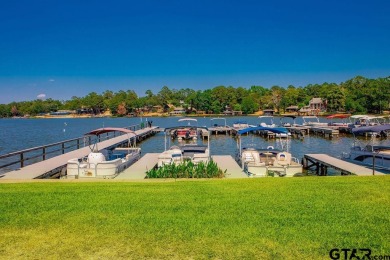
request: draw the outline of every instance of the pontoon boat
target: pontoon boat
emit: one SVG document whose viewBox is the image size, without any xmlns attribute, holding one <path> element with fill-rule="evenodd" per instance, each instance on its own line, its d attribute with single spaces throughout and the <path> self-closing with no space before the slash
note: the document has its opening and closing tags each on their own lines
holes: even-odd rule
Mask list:
<svg viewBox="0 0 390 260">
<path fill-rule="evenodd" d="M 265 130 L 280 134 L 287 134 L 288 132 L 286 128 L 276 128 L 254 127 L 238 130 L 238 140 L 239 152 L 237 160 L 240 163 L 243 170 L 250 177 L 266 177 L 270 176 L 279 177 L 285 177 L 283 176 L 291 177 L 297 174 L 302 174 L 303 169 L 297 158 L 293 157 L 288 151 L 278 150 L 271 146 L 270 146 L 265 149 L 256 149 L 252 147 L 242 147 L 241 138 L 242 134 L 254 131 Z"/>
<path fill-rule="evenodd" d="M 113 178 L 140 158 L 141 150 L 140 148 L 135 147 L 136 134 L 132 131 L 124 128 L 101 128 L 85 134 L 87 136 L 96 136 L 96 141 L 92 148 L 88 156 L 81 159 L 76 158 L 72 159 L 67 162 L 67 171 L 66 178 Z M 112 150 L 102 149 L 104 150 L 99 150 L 97 146 L 98 144 L 98 136 L 109 132 L 120 132 L 128 135 L 128 139 L 127 141 L 128 147 L 118 147 Z M 134 139 L 133 146 L 130 147 L 132 137 Z"/>
</svg>

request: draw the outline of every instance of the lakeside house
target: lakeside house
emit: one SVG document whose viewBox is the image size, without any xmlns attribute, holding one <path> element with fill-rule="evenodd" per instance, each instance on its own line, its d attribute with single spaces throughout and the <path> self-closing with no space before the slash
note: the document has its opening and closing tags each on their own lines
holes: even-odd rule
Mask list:
<svg viewBox="0 0 390 260">
<path fill-rule="evenodd" d="M 326 100 L 324 100 L 321 98 L 313 98 L 309 101 L 309 105 L 302 107 L 298 112 L 299 115 L 317 115 L 322 112 L 325 112 L 326 110 Z"/>
<path fill-rule="evenodd" d="M 175 109 L 168 114 L 172 115 L 181 115 L 187 112 L 186 111 L 183 107 L 175 107 L 177 108 L 173 108 Z"/>
<path fill-rule="evenodd" d="M 309 105 L 310 109 L 322 112 L 326 110 L 326 100 L 324 100 L 321 98 L 313 98 L 309 101 Z"/>
</svg>

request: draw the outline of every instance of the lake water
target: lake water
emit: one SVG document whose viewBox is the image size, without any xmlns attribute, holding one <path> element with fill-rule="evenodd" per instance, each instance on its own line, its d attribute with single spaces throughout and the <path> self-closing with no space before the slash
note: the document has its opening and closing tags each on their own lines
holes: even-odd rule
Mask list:
<svg viewBox="0 0 390 260">
<path fill-rule="evenodd" d="M 67 118 L 61 119 L 0 119 L 0 155 L 20 150 L 52 143 L 79 137 L 91 130 L 103 127 L 124 127 L 139 124 L 146 121 L 153 121 L 153 126 L 170 127 L 178 125 L 178 117 L 161 117 L 141 118 L 77 118 L 71 119 Z M 353 142 L 353 137 L 350 135 L 342 135 L 337 138 L 330 139 L 312 135 L 301 139 L 293 138 L 288 141 L 278 139 L 272 139 L 268 140 L 259 136 L 250 135 L 243 137 L 243 144 L 254 146 L 259 148 L 271 145 L 277 148 L 286 147 L 288 144 L 288 150 L 296 157 L 300 160 L 304 154 L 311 153 L 325 153 L 339 158 L 342 152 L 349 152 L 349 149 Z M 228 135 L 213 135 L 210 140 L 211 154 L 228 154 L 234 157 L 237 151 L 237 144 L 235 138 Z M 151 152 L 155 153 L 164 151 L 164 134 L 160 133 L 142 142 L 140 145 L 143 154 Z M 245 121 L 256 126 L 260 123 L 259 118 L 255 117 L 226 117 L 227 125 L 232 125 L 236 120 Z M 218 123 L 222 124 L 223 120 L 211 121 L 209 117 L 197 117 L 198 125 L 210 127 L 214 123 Z M 390 145 L 390 139 L 378 139 L 374 142 L 379 145 Z M 275 116 L 274 123 L 279 124 L 279 118 Z M 301 124 L 303 119 L 297 118 L 296 123 Z M 326 118 L 320 118 L 320 121 L 327 122 Z M 361 138 L 362 143 L 367 139 Z"/>
</svg>

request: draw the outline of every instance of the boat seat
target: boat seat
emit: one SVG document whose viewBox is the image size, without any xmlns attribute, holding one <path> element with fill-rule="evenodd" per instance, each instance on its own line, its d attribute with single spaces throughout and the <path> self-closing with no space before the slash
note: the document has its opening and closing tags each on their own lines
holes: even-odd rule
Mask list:
<svg viewBox="0 0 390 260">
<path fill-rule="evenodd" d="M 252 152 L 252 155 L 255 163 L 260 163 L 260 156 L 258 152 Z"/>
<path fill-rule="evenodd" d="M 243 161 L 246 162 L 253 162 L 255 161 L 252 155 L 252 154 L 245 153 L 243 156 Z"/>
<path fill-rule="evenodd" d="M 291 164 L 291 154 L 286 152 L 281 152 L 276 155 L 276 158 L 274 162 L 273 163 L 274 166 L 286 166 Z"/>
</svg>

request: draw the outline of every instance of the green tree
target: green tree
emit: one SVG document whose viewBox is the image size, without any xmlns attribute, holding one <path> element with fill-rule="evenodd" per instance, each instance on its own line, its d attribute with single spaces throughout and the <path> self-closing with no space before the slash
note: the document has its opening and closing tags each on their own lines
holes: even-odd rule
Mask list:
<svg viewBox="0 0 390 260">
<path fill-rule="evenodd" d="M 86 107 L 92 109 L 92 110 L 94 114 L 98 114 L 104 111 L 104 101 L 103 96 L 96 93 L 96 92 L 92 92 L 90 93 L 82 99 L 82 104 Z"/>
<path fill-rule="evenodd" d="M 257 94 L 252 93 L 251 95 L 244 98 L 243 97 L 242 105 L 241 105 L 243 113 L 247 114 L 251 114 L 257 111 L 258 111 L 258 103 L 256 102 L 254 96 Z"/>
</svg>

